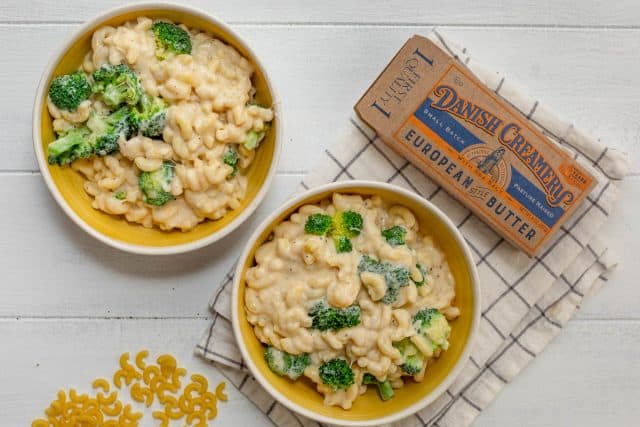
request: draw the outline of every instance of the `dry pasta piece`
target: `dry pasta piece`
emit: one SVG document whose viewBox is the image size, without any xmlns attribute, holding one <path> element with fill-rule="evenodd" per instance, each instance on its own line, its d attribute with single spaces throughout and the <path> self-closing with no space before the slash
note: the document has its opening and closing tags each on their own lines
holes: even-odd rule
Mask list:
<svg viewBox="0 0 640 427">
<path fill-rule="evenodd" d="M 136 370 L 136 367 L 129 362 L 129 353 L 127 352 L 122 354 L 119 360 L 121 368 L 133 379 L 139 380 L 141 378 L 141 374 Z"/>
<path fill-rule="evenodd" d="M 117 416 L 122 410 L 122 404 L 120 401 L 116 401 L 110 406 L 106 405 L 102 405 L 101 408 L 102 412 L 109 416 Z"/>
<path fill-rule="evenodd" d="M 203 376 L 199 374 L 194 374 L 191 376 L 192 382 L 200 386 L 199 390 L 201 393 L 205 393 L 208 389 L 208 380 Z"/>
<path fill-rule="evenodd" d="M 158 419 L 160 422 L 160 427 L 168 427 L 170 421 L 168 416 L 165 412 L 159 411 L 154 411 L 152 414 L 153 418 Z"/>
<path fill-rule="evenodd" d="M 149 365 L 145 367 L 142 377 L 145 384 L 150 385 L 153 379 L 158 376 L 161 375 L 160 368 L 157 366 L 153 365 Z"/>
<path fill-rule="evenodd" d="M 212 393 L 207 393 L 204 397 L 205 410 L 208 419 L 213 419 L 216 415 L 217 417 L 217 407 L 216 405 L 217 401 L 216 396 Z"/>
<path fill-rule="evenodd" d="M 148 408 L 152 405 L 154 398 L 154 394 L 150 388 L 143 387 L 138 381 L 131 386 L 130 390 L 130 394 L 133 400 L 137 402 L 144 403 Z"/>
<path fill-rule="evenodd" d="M 167 354 L 163 354 L 157 358 L 157 362 L 160 367 L 162 374 L 166 377 L 170 377 L 172 373 L 176 370 L 177 366 L 176 359 L 172 356 Z"/>
<path fill-rule="evenodd" d="M 148 356 L 149 352 L 148 350 L 142 350 L 136 355 L 135 362 L 137 367 L 142 371 L 144 371 L 146 364 L 143 360 Z"/>
<path fill-rule="evenodd" d="M 163 401 L 167 395 L 167 393 L 176 393 L 179 391 L 180 387 L 179 385 L 176 385 L 172 383 L 167 382 L 163 382 L 158 385 L 156 390 L 155 393 L 160 401 L 161 403 L 165 403 Z"/>
<path fill-rule="evenodd" d="M 226 382 L 220 382 L 216 387 L 215 392 L 217 399 L 218 399 L 225 402 L 228 400 L 228 397 L 224 391 L 226 386 Z"/>
<path fill-rule="evenodd" d="M 92 383 L 92 387 L 95 389 L 102 389 L 107 394 L 110 390 L 110 385 L 107 379 L 103 378 L 96 378 Z"/>
<path fill-rule="evenodd" d="M 178 391 L 182 386 L 180 378 L 181 377 L 185 376 L 187 374 L 187 370 L 185 368 L 179 367 L 172 374 L 171 380 L 172 385 L 178 388 Z"/>
<path fill-rule="evenodd" d="M 110 405 L 117 401 L 117 392 L 113 391 L 115 392 L 113 392 L 107 396 L 101 393 L 97 394 L 96 398 L 97 402 L 101 405 Z"/>
<path fill-rule="evenodd" d="M 207 419 L 203 411 L 199 411 L 197 412 L 193 412 L 187 415 L 187 423 L 190 425 L 197 427 L 207 427 Z M 193 424 L 193 423 L 196 418 L 199 422 L 197 424 Z"/>
</svg>

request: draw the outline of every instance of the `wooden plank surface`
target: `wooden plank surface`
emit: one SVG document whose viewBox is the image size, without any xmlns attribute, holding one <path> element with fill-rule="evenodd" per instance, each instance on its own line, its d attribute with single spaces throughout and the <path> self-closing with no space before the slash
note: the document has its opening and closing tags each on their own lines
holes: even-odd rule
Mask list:
<svg viewBox="0 0 640 427">
<path fill-rule="evenodd" d="M 522 83 L 561 114 L 609 144 L 634 154 L 633 176 L 621 185 L 622 200 L 604 229 L 622 264 L 601 292 L 588 301 L 560 337 L 515 380 L 478 419 L 478 426 L 635 426 L 640 416 L 637 399 L 640 370 L 634 356 L 640 341 L 640 296 L 635 269 L 638 261 L 640 225 L 640 143 L 640 54 L 640 4 L 636 1 L 527 1 L 510 4 L 497 0 L 476 3 L 454 0 L 447 2 L 409 0 L 404 2 L 272 1 L 241 0 L 234 2 L 182 1 L 214 13 L 231 22 L 262 59 L 281 94 L 286 146 L 270 196 L 244 227 L 216 245 L 188 255 L 169 258 L 137 257 L 115 251 L 93 240 L 67 219 L 48 194 L 33 158 L 31 143 L 31 110 L 36 84 L 53 50 L 84 20 L 109 7 L 127 3 L 123 0 L 96 2 L 37 0 L 5 0 L 0 3 L 0 45 L 5 49 L 0 61 L 0 205 L 3 219 L 0 223 L 0 379 L 0 426 L 28 425 L 60 388 L 71 384 L 84 389 L 93 377 L 113 371 L 119 352 L 147 347 L 153 351 L 174 353 L 192 369 L 205 372 L 213 383 L 220 379 L 219 372 L 192 354 L 193 345 L 207 321 L 206 301 L 238 253 L 251 229 L 294 190 L 301 176 L 313 166 L 313 152 L 340 139 L 355 101 L 406 38 L 437 25 L 488 64 Z M 213 425 L 270 425 L 254 407 L 235 391 Z"/>
<path fill-rule="evenodd" d="M 470 2 L 463 0 L 452 0 L 445 2 L 433 0 L 406 0 L 400 3 L 383 0 L 372 0 L 364 2 L 333 0 L 318 1 L 308 0 L 281 0 L 269 1 L 241 0 L 230 2 L 213 2 L 206 0 L 174 0 L 174 2 L 198 7 L 232 23 L 342 23 L 348 25 L 360 25 L 364 23 L 395 24 L 459 25 L 548 26 L 636 27 L 638 23 L 637 16 L 637 2 L 633 0 L 620 0 L 613 2 L 604 2 L 597 0 L 584 0 L 577 2 L 552 0 L 507 2 L 499 0 L 489 0 L 482 2 Z M 109 8 L 130 3 L 125 0 L 103 0 L 99 2 L 82 2 L 78 1 L 56 2 L 49 0 L 4 0 L 0 5 L 0 16 L 4 22 L 80 22 L 96 15 Z"/>
<path fill-rule="evenodd" d="M 73 388 L 80 392 L 91 393 L 91 380 L 100 377 L 111 378 L 118 368 L 120 353 L 127 352 L 134 354 L 143 349 L 149 349 L 151 357 L 147 360 L 153 363 L 158 355 L 169 352 L 177 358 L 180 364 L 189 370 L 189 374 L 198 373 L 205 375 L 213 387 L 226 379 L 210 364 L 194 354 L 192 343 L 199 339 L 201 332 L 206 326 L 206 319 L 123 320 L 57 319 L 40 319 L 38 320 L 0 321 L 0 335 L 5 342 L 21 343 L 9 351 L 0 352 L 1 377 L 3 386 L 0 390 L 0 425 L 5 426 L 30 426 L 32 420 L 43 415 L 43 411 L 56 396 L 57 390 Z M 218 402 L 218 415 L 214 421 L 214 426 L 247 425 L 251 426 L 264 425 L 264 416 L 238 392 L 231 384 L 227 382 L 229 400 L 226 404 Z M 146 412 L 140 427 L 157 426 L 159 422 L 151 417 L 151 412 Z M 134 404 L 138 410 L 143 409 L 130 399 L 127 391 L 121 391 L 118 396 L 122 401 Z"/>
<path fill-rule="evenodd" d="M 1 370 L 2 385 L 0 392 L 0 420 L 3 426 L 28 426 L 30 420 L 39 415 L 60 388 L 74 387 L 88 392 L 90 381 L 99 376 L 107 376 L 116 370 L 121 352 L 134 352 L 146 348 L 156 355 L 169 350 L 190 370 L 205 374 L 214 385 L 223 378 L 217 370 L 193 354 L 191 344 L 199 335 L 206 321 L 202 319 L 123 319 L 106 321 L 93 319 L 38 319 L 40 320 L 0 321 L 0 334 L 6 342 L 21 343 L 10 351 L 0 352 L 0 366 L 12 368 Z M 635 426 L 640 418 L 640 406 L 630 404 L 636 397 L 640 375 L 634 355 L 640 342 L 640 321 L 573 321 L 559 338 L 514 381 L 478 419 L 477 426 L 488 427 L 505 426 L 509 427 L 572 426 L 591 427 L 614 426 Z M 237 392 L 228 386 L 230 397 L 229 404 L 219 406 L 219 414 L 212 426 L 229 426 L 233 425 L 266 426 L 271 425 Z M 143 426 L 156 425 L 147 416 Z"/>
</svg>

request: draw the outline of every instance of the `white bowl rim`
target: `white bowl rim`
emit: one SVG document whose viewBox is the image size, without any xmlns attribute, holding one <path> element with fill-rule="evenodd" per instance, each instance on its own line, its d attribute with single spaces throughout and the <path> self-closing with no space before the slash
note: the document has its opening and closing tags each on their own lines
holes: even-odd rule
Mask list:
<svg viewBox="0 0 640 427">
<path fill-rule="evenodd" d="M 74 223 L 87 233 L 98 240 L 114 248 L 132 253 L 146 255 L 172 255 L 196 250 L 222 239 L 240 226 L 252 215 L 264 199 L 270 187 L 277 170 L 283 141 L 283 123 L 279 96 L 265 68 L 255 53 L 243 39 L 223 21 L 215 16 L 200 9 L 170 2 L 139 2 L 123 6 L 113 8 L 90 19 L 68 36 L 51 57 L 42 75 L 37 89 L 32 116 L 32 132 L 33 146 L 39 169 L 52 196 L 60 207 Z M 163 246 L 147 246 L 129 243 L 110 237 L 94 229 L 81 218 L 65 201 L 52 179 L 44 153 L 40 129 L 40 115 L 46 98 L 47 84 L 56 66 L 73 43 L 85 32 L 105 21 L 116 16 L 131 12 L 142 11 L 149 9 L 162 9 L 169 12 L 174 11 L 186 13 L 208 21 L 220 28 L 228 34 L 251 55 L 253 64 L 261 70 L 273 100 L 273 104 L 278 121 L 274 143 L 274 151 L 270 168 L 261 187 L 250 204 L 232 221 L 220 230 L 192 242 L 177 245 Z"/>
<path fill-rule="evenodd" d="M 374 426 L 390 423 L 412 415 L 436 400 L 453 382 L 459 375 L 469 358 L 472 347 L 477 336 L 481 316 L 479 278 L 471 251 L 455 224 L 435 205 L 413 192 L 391 184 L 365 180 L 352 180 L 335 182 L 321 185 L 305 191 L 291 198 L 275 211 L 270 214 L 256 229 L 249 239 L 240 256 L 236 267 L 233 284 L 232 299 L 232 324 L 235 338 L 245 363 L 259 383 L 278 401 L 286 407 L 311 419 L 324 423 L 350 427 L 359 427 Z M 474 313 L 468 340 L 462 353 L 452 370 L 436 388 L 421 400 L 403 410 L 381 418 L 369 420 L 341 420 L 318 414 L 295 403 L 279 392 L 262 376 L 250 357 L 241 335 L 237 300 L 239 296 L 240 279 L 245 261 L 249 255 L 250 251 L 262 232 L 285 211 L 309 198 L 325 192 L 347 192 L 356 188 L 360 189 L 383 190 L 395 193 L 415 201 L 436 215 L 445 225 L 462 249 L 471 276 L 474 300 L 473 305 Z"/>
</svg>

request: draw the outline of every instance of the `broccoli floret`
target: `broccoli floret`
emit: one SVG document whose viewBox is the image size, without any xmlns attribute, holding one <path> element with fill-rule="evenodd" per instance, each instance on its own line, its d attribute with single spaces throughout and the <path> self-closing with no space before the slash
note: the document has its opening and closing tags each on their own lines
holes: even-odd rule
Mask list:
<svg viewBox="0 0 640 427">
<path fill-rule="evenodd" d="M 114 197 L 119 200 L 124 200 L 126 197 L 126 192 L 124 191 L 119 191 L 115 193 Z"/>
<path fill-rule="evenodd" d="M 49 89 L 49 96 L 54 105 L 61 109 L 69 111 L 75 111 L 81 102 L 88 99 L 91 93 L 91 86 L 83 72 L 78 71 L 74 73 L 60 76 L 54 78 Z"/>
<path fill-rule="evenodd" d="M 78 128 L 74 128 L 65 133 L 60 137 L 48 145 L 48 160 L 49 164 L 65 165 L 70 163 L 79 158 L 87 158 L 91 156 L 93 152 L 93 148 L 90 137 L 91 133 L 85 126 Z"/>
<path fill-rule="evenodd" d="M 160 97 L 152 97 L 146 94 L 143 94 L 137 107 L 132 110 L 131 115 L 131 123 L 134 130 L 149 138 L 156 138 L 161 137 L 166 124 L 167 116 L 167 105 Z"/>
<path fill-rule="evenodd" d="M 363 377 L 363 385 L 376 385 L 378 390 L 379 395 L 382 401 L 386 401 L 394 397 L 394 391 L 389 380 L 386 380 L 382 382 L 378 381 L 373 375 L 369 373 L 365 373 Z"/>
<path fill-rule="evenodd" d="M 325 300 L 321 300 L 314 305 L 308 314 L 312 319 L 312 328 L 322 331 L 333 330 L 338 330 L 355 326 L 360 323 L 360 308 L 358 305 L 354 305 L 344 308 L 335 308 L 330 306 Z"/>
<path fill-rule="evenodd" d="M 175 175 L 174 164 L 170 162 L 164 162 L 160 168 L 151 172 L 141 172 L 139 178 L 139 186 L 143 194 L 144 202 L 150 204 L 150 205 L 161 206 L 174 198 L 170 191 L 171 183 Z"/>
<path fill-rule="evenodd" d="M 331 235 L 338 253 L 350 252 L 352 249 L 352 244 L 350 238 L 358 236 L 362 230 L 363 224 L 362 216 L 358 213 L 353 211 L 341 211 L 332 216 L 320 213 L 310 215 L 305 224 L 305 232 L 309 234 L 320 235 Z"/>
<path fill-rule="evenodd" d="M 326 214 L 316 213 L 317 214 L 312 214 L 308 217 L 304 227 L 305 233 L 309 234 L 320 235 L 326 235 L 331 229 L 333 225 L 333 221 L 331 216 Z"/>
<path fill-rule="evenodd" d="M 286 376 L 293 380 L 298 379 L 303 373 L 307 366 L 311 365 L 311 359 L 308 354 L 294 355 L 280 350 L 274 347 L 268 346 L 264 353 L 264 357 L 271 371 L 281 376 Z"/>
<path fill-rule="evenodd" d="M 98 93 L 102 95 L 102 99 L 109 107 L 116 107 L 124 103 L 130 105 L 134 105 L 138 103 L 142 95 L 142 89 L 138 78 L 134 71 L 124 64 L 116 65 L 104 64 L 92 74 L 94 84 L 92 89 L 94 93 Z"/>
<path fill-rule="evenodd" d="M 265 123 L 263 130 L 261 131 L 250 130 L 247 135 L 243 144 L 247 149 L 252 150 L 257 148 L 266 135 L 267 131 L 271 128 L 269 123 Z"/>
<path fill-rule="evenodd" d="M 392 246 L 396 246 L 405 244 L 405 237 L 407 232 L 405 228 L 397 225 L 382 231 L 382 235 L 388 243 Z"/>
<path fill-rule="evenodd" d="M 130 123 L 130 110 L 126 105 L 119 109 L 108 116 L 103 116 L 95 112 L 92 113 L 87 122 L 87 126 L 93 132 L 92 136 L 95 154 L 99 156 L 104 156 L 110 154 L 119 150 L 118 142 L 121 137 L 128 138 L 132 135 L 132 129 Z"/>
<path fill-rule="evenodd" d="M 337 253 L 350 252 L 352 249 L 352 245 L 350 239 L 357 236 L 361 233 L 363 226 L 363 218 L 359 213 L 352 211 L 343 211 L 336 213 L 333 217 L 333 227 L 331 234 L 334 240 Z"/>
<path fill-rule="evenodd" d="M 387 262 L 381 262 L 367 255 L 363 255 L 358 266 L 358 273 L 367 272 L 383 275 L 387 286 L 387 289 L 381 301 L 386 304 L 390 304 L 396 301 L 401 287 L 407 286 L 409 283 L 410 274 L 408 269 L 402 266 L 398 266 Z"/>
<path fill-rule="evenodd" d="M 233 171 L 227 176 L 230 178 L 236 176 L 238 172 L 238 155 L 237 151 L 233 148 L 229 148 L 223 155 L 223 163 L 231 167 Z"/>
<path fill-rule="evenodd" d="M 319 369 L 319 374 L 320 378 L 324 384 L 330 386 L 334 391 L 347 389 L 354 384 L 354 373 L 346 360 L 338 358 L 335 358 L 321 365 Z"/>
<path fill-rule="evenodd" d="M 361 232 L 363 227 L 363 218 L 359 213 L 352 211 L 341 211 L 334 215 L 333 219 L 334 229 L 334 234 L 351 238 L 358 236 Z"/>
<path fill-rule="evenodd" d="M 420 287 L 424 285 L 428 272 L 427 268 L 422 265 L 423 264 L 417 263 L 416 268 L 420 271 L 422 278 L 419 282 L 414 281 L 416 287 Z"/>
<path fill-rule="evenodd" d="M 411 342 L 410 338 L 406 338 L 392 345 L 401 353 L 403 361 L 401 368 L 407 375 L 415 375 L 422 370 L 424 363 L 424 354 Z"/>
<path fill-rule="evenodd" d="M 350 239 L 344 236 L 334 236 L 333 238 L 337 254 L 338 253 L 347 253 L 352 251 L 353 247 Z"/>
<path fill-rule="evenodd" d="M 152 31 L 154 35 L 156 47 L 156 56 L 160 59 L 166 59 L 171 53 L 176 54 L 190 54 L 192 49 L 192 45 L 190 37 L 187 31 L 176 25 L 168 22 L 157 22 L 152 25 Z"/>
<path fill-rule="evenodd" d="M 420 336 L 426 339 L 434 351 L 439 348 L 446 350 L 449 345 L 448 339 L 450 335 L 451 328 L 445 316 L 438 310 L 434 308 L 427 308 L 419 311 L 414 315 L 413 322 L 413 326 Z"/>
</svg>

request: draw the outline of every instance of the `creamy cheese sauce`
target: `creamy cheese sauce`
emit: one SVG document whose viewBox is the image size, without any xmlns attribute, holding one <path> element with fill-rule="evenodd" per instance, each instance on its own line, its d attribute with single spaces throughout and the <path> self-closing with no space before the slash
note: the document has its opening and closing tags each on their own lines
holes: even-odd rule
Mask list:
<svg viewBox="0 0 640 427">
<path fill-rule="evenodd" d="M 334 193 L 331 199 L 317 204 L 303 206 L 287 220 L 275 226 L 271 239 L 260 246 L 255 253 L 255 265 L 246 272 L 245 306 L 247 317 L 260 341 L 292 354 L 309 353 L 312 363 L 304 373 L 325 397 L 325 404 L 350 408 L 354 400 L 368 387 L 362 384 L 363 373 L 368 372 L 380 380 L 389 379 L 395 389 L 403 386 L 402 357 L 393 344 L 416 333 L 412 325 L 412 315 L 424 308 L 437 308 L 450 320 L 459 316 L 459 310 L 452 305 L 455 297 L 455 283 L 445 256 L 432 239 L 421 230 L 414 214 L 406 207 L 390 204 L 376 196 L 370 198 Z M 310 215 L 318 213 L 332 215 L 341 211 L 355 211 L 363 217 L 362 233 L 352 239 L 353 250 L 338 254 L 332 238 L 305 233 L 305 223 Z M 361 310 L 360 323 L 356 326 L 335 331 L 321 331 L 312 328 L 312 318 L 307 313 L 322 298 L 334 307 L 347 307 L 357 303 Z M 386 289 L 384 278 L 379 274 L 357 271 L 363 255 L 409 269 L 411 280 L 408 286 L 401 287 L 396 301 L 387 305 L 381 301 Z M 321 364 L 334 358 L 342 358 L 348 361 L 355 373 L 355 384 L 345 390 L 336 391 L 321 382 L 318 371 Z M 405 244 L 391 246 L 382 235 L 382 231 L 396 225 L 406 228 Z M 429 360 L 439 356 L 440 349 L 429 355 L 423 369 L 413 377 L 417 381 L 422 381 Z M 427 268 L 424 277 L 416 264 Z M 424 285 L 416 286 L 423 279 Z"/>
<path fill-rule="evenodd" d="M 87 53 L 82 66 L 84 72 L 91 73 L 104 64 L 126 64 L 135 71 L 145 92 L 152 96 L 160 96 L 169 104 L 167 124 L 160 141 L 141 136 L 119 141 L 120 152 L 109 156 L 77 160 L 70 166 L 86 177 L 85 191 L 94 198 L 93 207 L 110 214 L 123 215 L 128 221 L 166 230 L 176 229 L 189 230 L 205 219 L 219 219 L 231 210 L 239 208 L 246 192 L 247 181 L 242 172 L 230 177 L 232 168 L 222 161 L 226 148 L 234 146 L 238 153 L 240 170 L 248 168 L 256 153 L 242 145 L 249 131 L 262 131 L 274 116 L 272 109 L 251 104 L 256 89 L 252 85 L 253 65 L 233 48 L 205 33 L 183 27 L 191 35 L 192 54 L 173 55 L 163 60 L 157 58 L 151 19 L 142 17 L 117 27 L 104 26 L 93 34 L 91 51 Z M 175 177 L 169 190 L 175 199 L 160 207 L 144 203 L 137 179 L 140 172 L 159 169 L 165 159 L 175 163 Z M 73 112 L 59 110 L 49 99 L 48 108 L 54 120 L 54 131 L 63 131 L 86 121 L 92 111 L 104 113 L 107 108 L 92 96 Z"/>
</svg>

